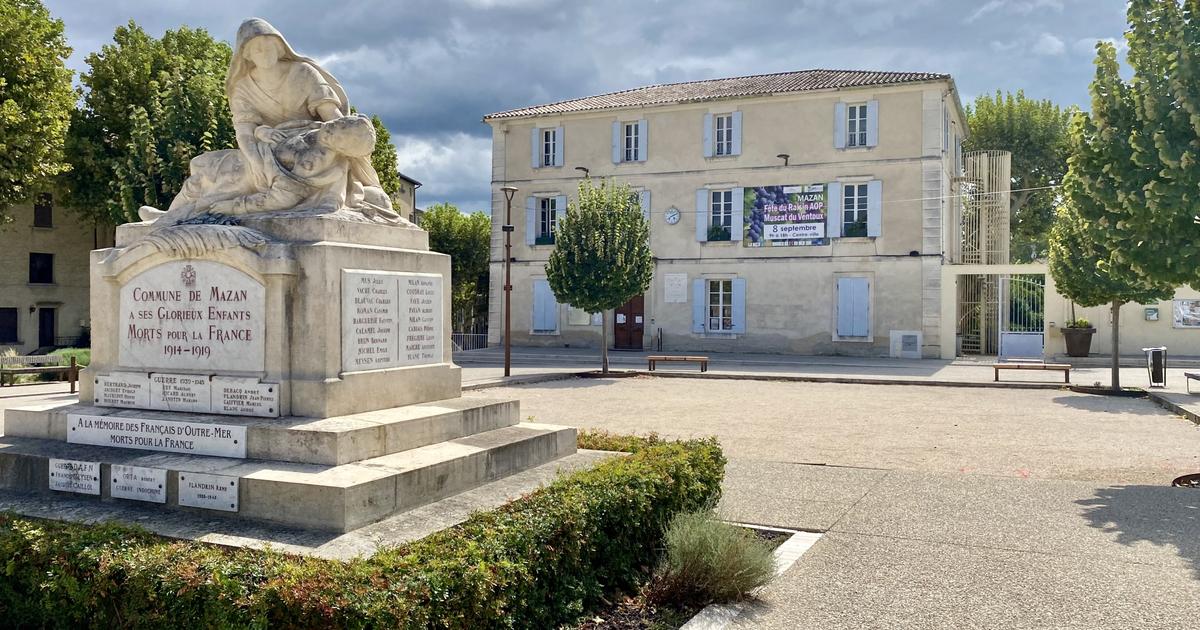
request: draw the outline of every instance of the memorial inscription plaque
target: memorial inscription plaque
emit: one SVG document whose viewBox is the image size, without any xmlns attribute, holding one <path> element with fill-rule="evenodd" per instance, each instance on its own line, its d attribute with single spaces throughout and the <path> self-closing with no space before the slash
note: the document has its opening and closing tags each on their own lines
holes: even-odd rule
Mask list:
<svg viewBox="0 0 1200 630">
<path fill-rule="evenodd" d="M 246 458 L 246 427 L 199 422 L 182 422 L 143 418 L 81 414 L 67 414 L 67 442 L 80 444 L 238 458 Z"/>
<path fill-rule="evenodd" d="M 211 410 L 211 390 L 209 377 L 202 375 L 155 373 L 151 375 L 151 393 L 150 408 L 189 412 L 207 412 Z"/>
<path fill-rule="evenodd" d="M 215 376 L 212 380 L 212 411 L 216 413 L 268 417 L 279 417 L 279 385 L 272 383 L 261 383 L 257 379 L 235 377 Z"/>
<path fill-rule="evenodd" d="M 180 472 L 178 476 L 178 505 L 234 512 L 238 511 L 238 478 L 233 476 L 218 475 L 189 472 Z"/>
<path fill-rule="evenodd" d="M 93 495 L 100 495 L 100 463 L 83 461 L 58 459 L 49 459 L 49 488 L 52 490 Z"/>
<path fill-rule="evenodd" d="M 442 276 L 435 274 L 350 270 L 343 270 L 342 279 L 342 370 L 348 372 L 441 363 L 443 349 Z"/>
<path fill-rule="evenodd" d="M 110 496 L 118 498 L 158 503 L 166 503 L 166 477 L 167 471 L 164 469 L 112 464 L 111 473 Z"/>
<path fill-rule="evenodd" d="M 146 408 L 150 406 L 150 381 L 148 373 L 118 372 L 116 373 L 99 375 L 95 377 L 95 404 L 102 406 L 108 406 Z"/>
<path fill-rule="evenodd" d="M 201 260 L 180 260 L 160 264 L 137 275 L 121 287 L 119 319 L 119 361 L 123 367 L 255 372 L 264 370 L 265 287 L 243 271 L 221 263 Z"/>
</svg>

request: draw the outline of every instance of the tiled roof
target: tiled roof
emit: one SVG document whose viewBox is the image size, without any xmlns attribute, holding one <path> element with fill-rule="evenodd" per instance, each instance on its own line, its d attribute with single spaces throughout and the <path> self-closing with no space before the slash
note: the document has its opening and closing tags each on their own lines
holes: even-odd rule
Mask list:
<svg viewBox="0 0 1200 630">
<path fill-rule="evenodd" d="M 949 74 L 844 70 L 812 69 L 800 71 L 659 85 L 645 87 L 488 114 L 484 119 L 510 118 L 640 106 L 683 103 L 740 97 L 755 96 L 833 89 L 864 87 L 951 79 Z"/>
</svg>

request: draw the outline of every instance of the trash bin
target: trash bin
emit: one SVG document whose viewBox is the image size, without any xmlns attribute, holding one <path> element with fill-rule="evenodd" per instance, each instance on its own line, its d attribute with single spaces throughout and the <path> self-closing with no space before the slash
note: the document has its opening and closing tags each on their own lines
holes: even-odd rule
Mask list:
<svg viewBox="0 0 1200 630">
<path fill-rule="evenodd" d="M 1166 388 L 1166 347 L 1154 347 L 1152 348 L 1143 348 L 1143 351 L 1147 353 L 1147 365 L 1150 383 L 1150 387 Z"/>
</svg>

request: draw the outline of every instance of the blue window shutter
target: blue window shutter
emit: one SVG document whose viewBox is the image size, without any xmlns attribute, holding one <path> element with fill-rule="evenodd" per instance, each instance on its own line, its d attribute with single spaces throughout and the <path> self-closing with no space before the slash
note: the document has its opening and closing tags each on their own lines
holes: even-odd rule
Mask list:
<svg viewBox="0 0 1200 630">
<path fill-rule="evenodd" d="M 545 303 L 548 291 L 548 283 L 544 280 L 533 280 L 533 287 L 532 329 L 535 331 L 541 331 L 546 330 L 545 311 Z"/>
<path fill-rule="evenodd" d="M 564 162 L 564 147 L 565 143 L 564 136 L 564 128 L 560 126 L 555 129 L 555 143 L 554 166 L 563 166 Z"/>
<path fill-rule="evenodd" d="M 840 182 L 835 181 L 827 184 L 827 215 L 826 236 L 830 239 L 841 237 L 842 221 L 842 187 Z"/>
<path fill-rule="evenodd" d="M 878 125 L 879 103 L 877 100 L 872 100 L 867 103 L 867 147 L 873 147 L 878 145 Z"/>
<path fill-rule="evenodd" d="M 742 152 L 742 112 L 735 110 L 732 114 L 733 134 L 731 155 L 740 155 Z"/>
<path fill-rule="evenodd" d="M 565 214 L 568 208 L 568 198 L 564 195 L 555 196 L 557 218 L 560 220 Z"/>
<path fill-rule="evenodd" d="M 538 218 L 537 198 L 529 195 L 526 199 L 525 241 L 527 245 L 533 245 L 536 239 L 538 230 Z"/>
<path fill-rule="evenodd" d="M 847 104 L 843 102 L 839 102 L 835 104 L 834 127 L 834 147 L 838 149 L 844 149 L 846 145 L 847 117 Z"/>
<path fill-rule="evenodd" d="M 710 220 L 709 215 L 709 189 L 705 188 L 701 188 L 696 190 L 696 239 L 701 242 L 706 242 Z"/>
<path fill-rule="evenodd" d="M 541 144 L 540 131 L 537 127 L 533 127 L 531 134 L 531 164 L 532 168 L 537 169 L 541 167 Z"/>
<path fill-rule="evenodd" d="M 612 160 L 613 164 L 622 162 L 623 156 L 623 134 L 622 123 L 615 120 L 612 124 Z"/>
<path fill-rule="evenodd" d="M 732 189 L 731 227 L 730 228 L 731 240 L 735 242 L 739 242 L 743 240 L 744 234 L 744 188 L 740 187 L 736 187 Z"/>
<path fill-rule="evenodd" d="M 872 180 L 868 182 L 868 200 L 867 235 L 871 237 L 877 237 L 881 235 L 882 214 L 881 209 L 882 204 L 881 197 L 881 180 Z"/>
<path fill-rule="evenodd" d="M 651 199 L 649 190 L 643 190 L 639 192 L 639 203 L 644 219 L 648 222 L 650 221 L 651 213 Z"/>
<path fill-rule="evenodd" d="M 713 115 L 710 113 L 706 113 L 703 118 L 703 128 L 702 132 L 703 144 L 703 153 L 704 157 L 712 157 L 714 152 L 713 147 Z"/>
<path fill-rule="evenodd" d="M 745 314 L 746 296 L 746 280 L 743 278 L 736 278 L 732 280 L 732 299 L 733 321 L 732 333 L 746 333 L 746 318 Z"/>
<path fill-rule="evenodd" d="M 869 329 L 869 283 L 867 278 L 859 277 L 844 277 L 838 279 L 838 304 L 837 333 L 839 337 L 864 337 L 868 335 Z"/>
<path fill-rule="evenodd" d="M 870 312 L 869 311 L 869 279 L 860 277 L 855 289 L 855 295 L 856 307 L 854 312 L 855 318 L 855 330 L 858 336 L 866 337 L 869 333 Z"/>
<path fill-rule="evenodd" d="M 643 162 L 647 160 L 649 147 L 648 138 L 648 122 L 644 119 L 638 120 L 639 148 L 639 161 Z"/>
<path fill-rule="evenodd" d="M 693 279 L 693 284 L 692 299 L 693 303 L 692 314 L 692 331 L 695 333 L 703 333 L 705 330 L 705 314 L 707 297 L 706 293 L 705 280 L 701 278 Z"/>
</svg>

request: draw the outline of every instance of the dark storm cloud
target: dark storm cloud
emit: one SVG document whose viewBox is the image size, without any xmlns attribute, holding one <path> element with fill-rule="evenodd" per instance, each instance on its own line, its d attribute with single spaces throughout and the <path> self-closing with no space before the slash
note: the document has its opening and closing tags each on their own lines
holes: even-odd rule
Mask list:
<svg viewBox="0 0 1200 630">
<path fill-rule="evenodd" d="M 753 2 L 616 0 L 609 2 L 530 0 L 409 0 L 398 2 L 318 2 L 311 0 L 182 1 L 178 0 L 46 0 L 50 10 L 66 22 L 77 70 L 83 68 L 83 56 L 110 40 L 113 28 L 132 18 L 156 35 L 182 24 L 206 28 L 216 36 L 230 40 L 242 18 L 262 16 L 280 28 L 299 51 L 318 59 L 340 79 L 359 110 L 379 114 L 396 138 L 402 170 L 426 184 L 419 193 L 420 205 L 448 199 L 467 209 L 487 209 L 490 138 L 481 116 L 495 111 L 656 83 L 822 67 L 947 72 L 954 76 L 965 100 L 996 89 L 1024 89 L 1030 96 L 1086 106 L 1093 45 L 1098 38 L 1121 39 L 1124 0 L 802 0 Z"/>
</svg>

